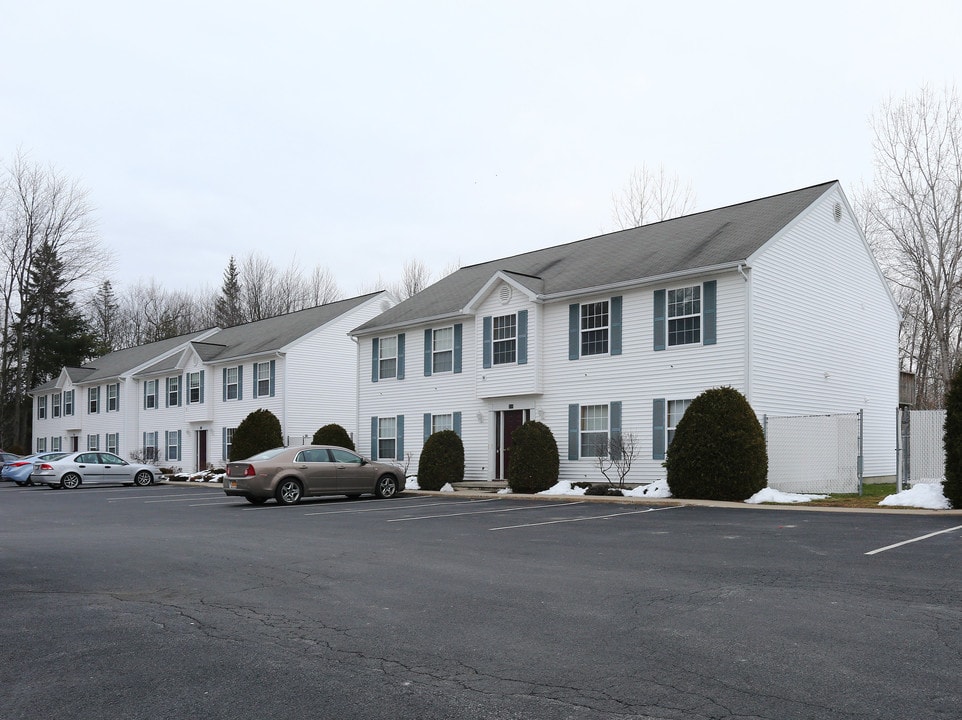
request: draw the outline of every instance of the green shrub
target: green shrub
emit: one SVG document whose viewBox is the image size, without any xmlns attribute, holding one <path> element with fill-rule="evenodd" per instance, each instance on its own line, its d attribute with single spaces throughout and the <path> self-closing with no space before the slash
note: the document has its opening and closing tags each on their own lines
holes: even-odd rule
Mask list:
<svg viewBox="0 0 962 720">
<path fill-rule="evenodd" d="M 665 462 L 668 485 L 673 496 L 680 498 L 743 501 L 765 487 L 767 483 L 768 461 L 763 429 L 746 398 L 731 386 L 707 390 L 694 399 L 677 425 Z"/>
<path fill-rule="evenodd" d="M 560 469 L 560 458 L 556 441 L 550 429 L 544 424 L 537 421 L 529 421 L 520 426 L 512 435 L 512 440 L 507 481 L 513 493 L 537 493 L 548 489 L 557 483 Z"/>
<path fill-rule="evenodd" d="M 946 415 L 944 429 L 945 467 L 945 475 L 943 483 L 943 492 L 953 508 L 962 510 L 962 365 L 951 380 L 950 388 L 946 396 Z"/>
<path fill-rule="evenodd" d="M 312 444 L 317 445 L 330 445 L 343 447 L 353 451 L 355 446 L 347 431 L 339 424 L 333 423 L 324 426 L 317 430 L 312 439 Z"/>
<path fill-rule="evenodd" d="M 438 491 L 447 483 L 460 482 L 464 479 L 464 447 L 461 439 L 456 432 L 449 430 L 443 430 L 430 435 L 425 443 L 420 456 L 418 468 L 417 481 L 420 489 Z"/>
<path fill-rule="evenodd" d="M 247 458 L 269 449 L 284 446 L 281 426 L 277 417 L 267 409 L 260 409 L 250 413 L 237 427 L 233 435 L 229 460 L 233 461 Z"/>
</svg>

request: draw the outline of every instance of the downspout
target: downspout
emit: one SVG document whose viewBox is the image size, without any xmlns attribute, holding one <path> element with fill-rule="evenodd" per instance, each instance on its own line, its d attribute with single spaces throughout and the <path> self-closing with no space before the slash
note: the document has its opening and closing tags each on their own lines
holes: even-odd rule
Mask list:
<svg viewBox="0 0 962 720">
<path fill-rule="evenodd" d="M 744 385 L 746 398 L 751 405 L 752 399 L 752 304 L 750 277 L 746 272 L 744 263 L 737 264 L 737 270 L 744 280 L 745 284 L 744 301 L 745 306 L 744 341 L 745 345 L 744 352 Z"/>
<path fill-rule="evenodd" d="M 350 336 L 352 341 L 355 343 L 357 355 L 355 365 L 356 372 L 355 387 L 355 421 L 353 441 L 356 449 L 359 448 L 360 410 L 360 344 L 359 339 L 355 336 Z"/>
</svg>

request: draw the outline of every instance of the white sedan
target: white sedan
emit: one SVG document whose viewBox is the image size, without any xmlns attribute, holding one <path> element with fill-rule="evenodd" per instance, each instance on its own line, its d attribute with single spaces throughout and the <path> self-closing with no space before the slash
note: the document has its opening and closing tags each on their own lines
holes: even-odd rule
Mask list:
<svg viewBox="0 0 962 720">
<path fill-rule="evenodd" d="M 160 469 L 151 465 L 129 463 L 113 453 L 91 451 L 67 454 L 61 459 L 36 462 L 30 477 L 33 484 L 45 484 L 52 488 L 74 489 L 83 484 L 106 483 L 145 486 L 164 480 Z"/>
</svg>

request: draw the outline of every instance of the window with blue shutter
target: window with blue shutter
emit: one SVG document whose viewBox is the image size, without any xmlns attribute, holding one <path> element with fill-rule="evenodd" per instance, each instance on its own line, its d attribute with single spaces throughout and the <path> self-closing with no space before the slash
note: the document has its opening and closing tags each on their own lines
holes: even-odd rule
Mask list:
<svg viewBox="0 0 962 720">
<path fill-rule="evenodd" d="M 666 453 L 666 434 L 665 430 L 666 414 L 666 402 L 664 398 L 655 398 L 652 404 L 652 460 L 664 460 Z"/>
<path fill-rule="evenodd" d="M 580 440 L 580 405 L 571 403 L 568 407 L 568 460 L 579 460 Z"/>
<path fill-rule="evenodd" d="M 517 364 L 522 365 L 527 364 L 528 358 L 527 350 L 528 350 L 528 310 L 519 310 L 517 314 Z"/>
<path fill-rule="evenodd" d="M 672 347 L 697 344 L 706 345 L 713 345 L 717 343 L 717 281 L 713 280 L 698 285 L 655 291 L 653 297 L 653 348 L 657 351 Z"/>
<path fill-rule="evenodd" d="M 482 322 L 483 334 L 482 347 L 482 367 L 489 370 L 492 366 L 492 354 L 493 320 L 492 316 L 484 316 Z"/>
</svg>

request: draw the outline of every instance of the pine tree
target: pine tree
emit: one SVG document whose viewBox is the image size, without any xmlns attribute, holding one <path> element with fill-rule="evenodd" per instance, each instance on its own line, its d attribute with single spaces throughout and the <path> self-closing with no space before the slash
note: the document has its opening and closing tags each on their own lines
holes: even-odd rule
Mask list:
<svg viewBox="0 0 962 720">
<path fill-rule="evenodd" d="M 94 355 L 100 357 L 118 348 L 115 346 L 116 340 L 117 313 L 119 308 L 110 280 L 105 280 L 98 288 L 92 303 L 91 330 L 95 339 Z"/>
<path fill-rule="evenodd" d="M 235 258 L 231 256 L 227 267 L 224 272 L 221 292 L 215 301 L 215 317 L 217 326 L 224 328 L 242 324 L 245 320 L 241 305 L 241 296 L 242 290 Z"/>
</svg>

